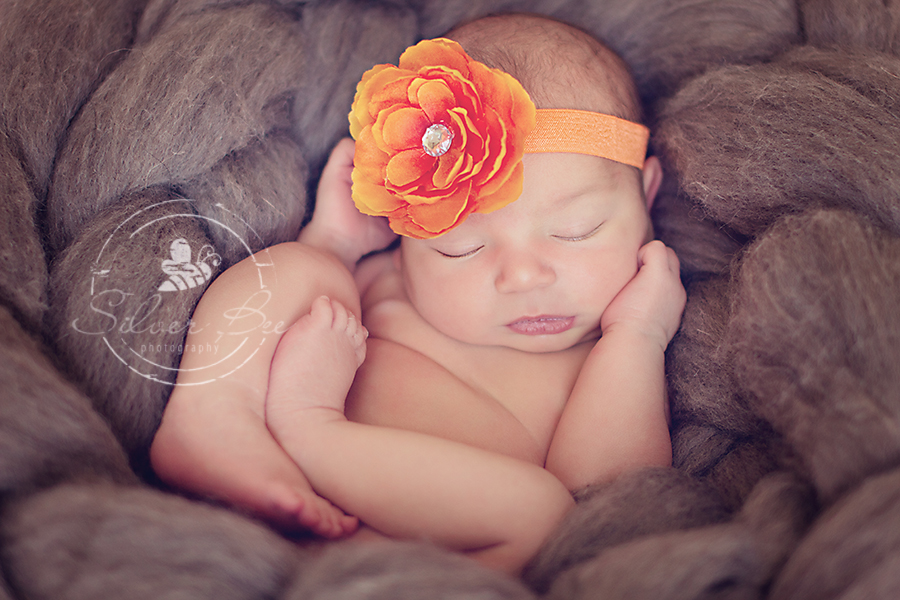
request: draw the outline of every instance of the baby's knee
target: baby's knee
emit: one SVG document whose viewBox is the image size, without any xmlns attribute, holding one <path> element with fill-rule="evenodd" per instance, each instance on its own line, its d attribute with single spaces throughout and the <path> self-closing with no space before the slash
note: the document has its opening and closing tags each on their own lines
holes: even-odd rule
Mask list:
<svg viewBox="0 0 900 600">
<path fill-rule="evenodd" d="M 296 317 L 307 313 L 315 299 L 324 295 L 340 303 L 358 317 L 360 316 L 360 306 L 359 295 L 353 275 L 338 258 L 325 251 L 296 242 L 289 242 L 269 248 L 267 258 L 274 271 L 270 287 L 278 298 L 288 299 L 297 311 Z"/>
</svg>

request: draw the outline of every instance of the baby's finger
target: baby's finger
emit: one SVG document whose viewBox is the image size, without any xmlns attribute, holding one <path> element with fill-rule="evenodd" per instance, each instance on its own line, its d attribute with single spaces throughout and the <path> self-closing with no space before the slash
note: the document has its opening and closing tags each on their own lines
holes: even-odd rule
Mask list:
<svg viewBox="0 0 900 600">
<path fill-rule="evenodd" d="M 640 266 L 650 264 L 654 264 L 662 260 L 665 252 L 665 246 L 660 240 L 652 240 L 639 249 L 638 256 Z"/>
<path fill-rule="evenodd" d="M 673 273 L 680 273 L 680 262 L 675 251 L 659 240 L 654 240 L 644 245 L 639 251 L 639 258 L 641 265 L 648 264 L 659 265 Z"/>
<path fill-rule="evenodd" d="M 355 150 L 355 142 L 350 138 L 344 138 L 334 147 L 323 169 L 322 177 L 320 181 L 327 182 L 333 181 L 348 184 L 351 182 L 351 175 Z"/>
<path fill-rule="evenodd" d="M 673 249 L 667 246 L 666 246 L 668 262 L 670 270 L 676 273 L 680 273 L 680 261 L 677 255 Z"/>
<path fill-rule="evenodd" d="M 337 167 L 352 167 L 355 153 L 355 142 L 350 138 L 342 138 L 336 145 L 332 151 L 328 162 Z"/>
</svg>

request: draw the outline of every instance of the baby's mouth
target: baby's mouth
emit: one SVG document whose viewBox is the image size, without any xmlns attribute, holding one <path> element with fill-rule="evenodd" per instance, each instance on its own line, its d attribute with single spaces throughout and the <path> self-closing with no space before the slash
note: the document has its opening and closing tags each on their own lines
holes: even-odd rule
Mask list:
<svg viewBox="0 0 900 600">
<path fill-rule="evenodd" d="M 516 333 L 524 335 L 550 335 L 562 333 L 569 330 L 574 324 L 575 319 L 571 316 L 544 315 L 533 317 L 525 317 L 508 324 L 507 327 Z"/>
</svg>

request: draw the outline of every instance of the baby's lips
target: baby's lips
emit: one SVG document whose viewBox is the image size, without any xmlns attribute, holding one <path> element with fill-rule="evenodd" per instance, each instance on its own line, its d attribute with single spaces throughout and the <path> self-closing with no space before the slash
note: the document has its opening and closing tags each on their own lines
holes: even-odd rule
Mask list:
<svg viewBox="0 0 900 600">
<path fill-rule="evenodd" d="M 570 316 L 548 315 L 542 315 L 535 317 L 526 317 L 515 321 L 506 325 L 510 330 L 523 335 L 553 335 L 566 332 L 573 327 L 576 318 Z"/>
</svg>

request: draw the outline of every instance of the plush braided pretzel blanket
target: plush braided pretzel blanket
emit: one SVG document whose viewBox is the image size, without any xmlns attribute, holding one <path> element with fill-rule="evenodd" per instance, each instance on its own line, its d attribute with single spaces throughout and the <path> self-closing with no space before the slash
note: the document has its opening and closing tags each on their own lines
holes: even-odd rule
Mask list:
<svg viewBox="0 0 900 600">
<path fill-rule="evenodd" d="M 0 11 L 0 598 L 44 599 L 469 598 L 900 598 L 900 117 L 900 4 L 881 0 L 245 0 L 3 0 Z M 301 545 L 234 511 L 163 490 L 147 469 L 147 451 L 168 397 L 193 307 L 212 277 L 254 251 L 297 236 L 325 155 L 347 129 L 346 117 L 358 77 L 375 63 L 391 62 L 416 39 L 439 36 L 463 20 L 500 10 L 544 13 L 580 26 L 609 43 L 634 69 L 653 129 L 652 148 L 664 161 L 668 179 L 653 211 L 658 235 L 678 251 L 689 296 L 684 321 L 667 354 L 675 467 L 640 471 L 578 494 L 579 503 L 519 580 L 485 571 L 462 557 L 417 543 Z"/>
</svg>

